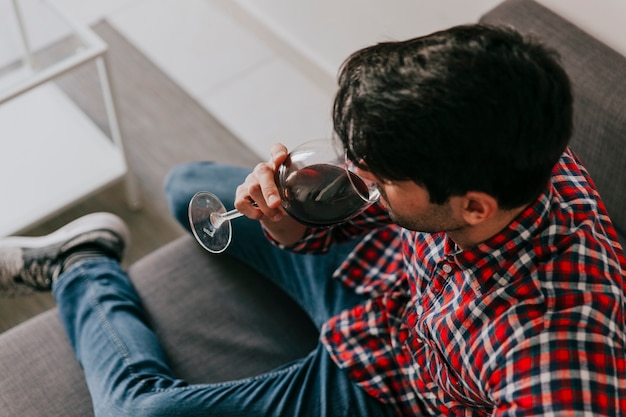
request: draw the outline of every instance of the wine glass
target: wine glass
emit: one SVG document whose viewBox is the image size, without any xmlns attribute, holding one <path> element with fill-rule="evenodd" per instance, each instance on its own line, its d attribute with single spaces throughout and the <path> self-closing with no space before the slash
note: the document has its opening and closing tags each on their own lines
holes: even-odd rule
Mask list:
<svg viewBox="0 0 626 417">
<path fill-rule="evenodd" d="M 302 144 L 293 149 L 277 171 L 276 180 L 281 199 L 282 206 L 291 217 L 305 225 L 315 227 L 328 227 L 351 219 L 379 198 L 379 191 L 375 184 L 357 175 L 354 171 L 354 164 L 350 163 L 334 141 L 327 139 L 316 139 Z M 202 191 L 195 194 L 189 205 L 189 218 L 193 234 L 202 247 L 213 253 L 221 253 L 227 248 L 232 238 L 232 229 L 229 221 L 244 215 L 235 209 L 227 211 L 218 197 L 209 192 Z"/>
</svg>

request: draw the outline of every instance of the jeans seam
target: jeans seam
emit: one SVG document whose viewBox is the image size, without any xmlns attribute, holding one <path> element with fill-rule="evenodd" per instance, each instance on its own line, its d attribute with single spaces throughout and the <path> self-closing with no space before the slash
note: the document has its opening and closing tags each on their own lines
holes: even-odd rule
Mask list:
<svg viewBox="0 0 626 417">
<path fill-rule="evenodd" d="M 271 371 L 254 376 L 231 381 L 206 384 L 200 384 L 200 386 L 208 387 L 223 388 L 233 387 L 251 382 L 264 380 L 276 377 L 290 372 L 293 370 L 302 366 L 301 362 L 298 362 L 290 366 L 277 370 Z M 193 386 L 189 386 L 172 388 L 154 388 L 150 390 L 153 392 L 183 391 L 191 389 L 198 389 L 198 384 Z"/>
</svg>

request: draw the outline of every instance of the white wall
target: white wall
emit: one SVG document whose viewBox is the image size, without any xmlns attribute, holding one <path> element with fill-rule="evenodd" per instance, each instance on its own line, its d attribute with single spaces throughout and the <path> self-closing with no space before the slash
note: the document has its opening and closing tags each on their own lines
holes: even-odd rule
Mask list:
<svg viewBox="0 0 626 417">
<path fill-rule="evenodd" d="M 484 13 L 502 1 L 499 0 L 244 0 L 221 0 L 222 5 L 231 11 L 270 43 L 321 86 L 331 92 L 334 87 L 334 79 L 338 66 L 354 50 L 379 41 L 406 38 L 425 34 L 454 25 L 476 21 Z M 560 14 L 620 52 L 626 55 L 626 0 L 537 0 L 541 3 Z"/>
</svg>

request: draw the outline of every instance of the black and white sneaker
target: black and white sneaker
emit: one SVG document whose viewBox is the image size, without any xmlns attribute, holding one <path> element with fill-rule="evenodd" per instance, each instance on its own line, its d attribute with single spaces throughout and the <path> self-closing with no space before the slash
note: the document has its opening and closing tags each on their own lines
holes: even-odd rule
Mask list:
<svg viewBox="0 0 626 417">
<path fill-rule="evenodd" d="M 49 291 L 52 283 L 69 264 L 83 257 L 104 255 L 118 260 L 122 259 L 123 252 L 129 241 L 130 233 L 124 221 L 116 215 L 108 213 L 93 213 L 74 220 L 52 233 L 41 237 L 14 237 L 0 238 L 0 297 L 10 297 L 29 294 L 36 291 Z"/>
</svg>

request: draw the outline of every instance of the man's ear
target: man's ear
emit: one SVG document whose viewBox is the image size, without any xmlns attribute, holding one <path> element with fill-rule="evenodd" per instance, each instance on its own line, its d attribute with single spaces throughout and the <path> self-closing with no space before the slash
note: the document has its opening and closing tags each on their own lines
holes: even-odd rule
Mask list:
<svg viewBox="0 0 626 417">
<path fill-rule="evenodd" d="M 497 200 L 492 196 L 486 193 L 477 191 L 468 191 L 463 197 L 462 215 L 465 222 L 471 225 L 477 225 L 493 217 L 497 213 L 499 206 Z"/>
</svg>

